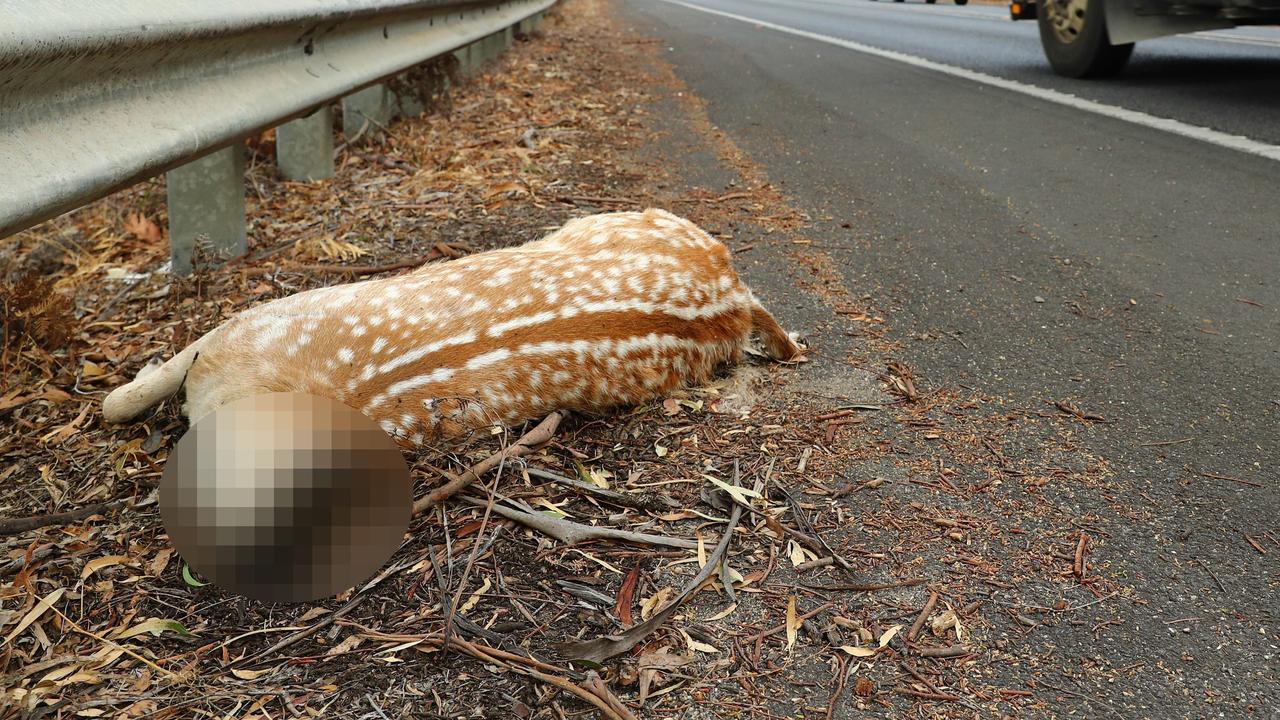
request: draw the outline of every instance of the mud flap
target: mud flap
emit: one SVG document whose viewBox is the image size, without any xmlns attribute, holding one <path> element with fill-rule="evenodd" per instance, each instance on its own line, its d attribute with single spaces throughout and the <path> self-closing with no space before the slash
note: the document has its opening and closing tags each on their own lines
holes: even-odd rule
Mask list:
<svg viewBox="0 0 1280 720">
<path fill-rule="evenodd" d="M 1106 26 L 1110 43 L 1114 45 L 1128 44 L 1136 41 L 1178 34 L 1235 27 L 1230 21 L 1210 18 L 1139 14 L 1141 6 L 1143 12 L 1167 12 L 1167 5 L 1162 3 L 1138 2 L 1134 0 L 1106 0 L 1104 7 Z"/>
</svg>

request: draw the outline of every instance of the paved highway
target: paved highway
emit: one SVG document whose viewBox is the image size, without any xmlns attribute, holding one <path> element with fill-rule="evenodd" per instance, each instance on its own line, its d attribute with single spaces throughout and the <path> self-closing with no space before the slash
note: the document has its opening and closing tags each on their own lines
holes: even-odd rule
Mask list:
<svg viewBox="0 0 1280 720">
<path fill-rule="evenodd" d="M 1139 43 L 1130 63 L 1120 79 L 1104 82 L 1082 82 L 1053 75 L 1041 50 L 1036 21 L 1010 21 L 1006 6 L 961 6 L 858 0 L 699 0 L 698 6 L 885 49 L 1115 105 L 1280 145 L 1280 27 L 1248 27 L 1155 39 Z"/>
<path fill-rule="evenodd" d="M 848 287 L 871 295 L 904 345 L 900 354 L 938 386 L 966 385 L 1008 400 L 1010 407 L 1044 408 L 1045 399 L 1069 397 L 1110 421 L 1081 434 L 1081 449 L 1105 458 L 1116 473 L 1115 502 L 1150 512 L 1151 522 L 1127 522 L 1105 504 L 1081 508 L 1108 517 L 1109 560 L 1134 583 L 1147 605 L 1125 605 L 1123 623 L 1098 637 L 1069 627 L 1035 631 L 1057 648 L 1147 667 L 1126 688 L 1077 686 L 1091 717 L 1204 717 L 1220 711 L 1199 701 L 1228 698 L 1222 716 L 1273 717 L 1280 704 L 1277 675 L 1277 548 L 1262 556 L 1242 538 L 1276 529 L 1280 510 L 1280 54 L 1280 32 L 1251 28 L 1140 42 L 1126 74 L 1113 81 L 1076 81 L 1055 77 L 1041 54 L 1035 23 L 1005 21 L 1003 8 L 823 0 L 628 0 L 625 16 L 642 32 L 662 38 L 667 58 L 690 89 L 706 100 L 710 118 L 817 222 L 805 233 L 839 260 Z M 1198 617 L 1195 632 L 1173 632 L 1167 619 Z M 805 322 L 795 305 L 775 309 L 789 323 Z M 1203 472 L 1244 481 L 1212 480 Z"/>
</svg>

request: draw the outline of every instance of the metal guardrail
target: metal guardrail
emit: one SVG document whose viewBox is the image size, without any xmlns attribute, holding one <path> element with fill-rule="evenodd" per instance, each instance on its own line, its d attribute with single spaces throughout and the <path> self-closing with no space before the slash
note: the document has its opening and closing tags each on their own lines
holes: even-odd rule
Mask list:
<svg viewBox="0 0 1280 720">
<path fill-rule="evenodd" d="M 313 110 L 427 60 L 495 36 L 546 10 L 555 0 L 458 1 L 454 0 L 227 0 L 185 3 L 168 0 L 0 0 L 0 229 L 1 238 Z"/>
</svg>

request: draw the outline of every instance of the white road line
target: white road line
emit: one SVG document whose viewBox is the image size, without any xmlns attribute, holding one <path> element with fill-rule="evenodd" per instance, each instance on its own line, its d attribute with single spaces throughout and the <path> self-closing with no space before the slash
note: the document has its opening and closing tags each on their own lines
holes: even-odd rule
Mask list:
<svg viewBox="0 0 1280 720">
<path fill-rule="evenodd" d="M 880 48 L 836 37 L 820 34 L 720 10 L 716 10 L 677 0 L 661 0 L 668 3 L 705 13 L 724 17 L 785 33 L 829 44 L 957 77 L 1033 97 L 1057 104 L 1189 138 L 1280 162 L 1280 146 L 1138 111 L 1089 100 L 1077 96 L 899 52 Z"/>
<path fill-rule="evenodd" d="M 1236 35 L 1231 35 L 1215 30 L 1181 36 L 1189 39 L 1200 40 L 1206 40 L 1223 43 L 1257 46 L 1273 48 L 1280 48 L 1280 39 L 1274 39 Z"/>
<path fill-rule="evenodd" d="M 993 6 L 975 6 L 963 7 L 912 4 L 888 2 L 869 2 L 865 4 L 853 5 L 846 3 L 825 2 L 821 0 L 809 0 L 808 4 L 836 7 L 857 12 L 864 10 L 905 13 L 926 13 L 933 16 L 944 15 L 959 17 L 969 20 L 1007 22 L 1013 22 L 1006 7 L 1002 12 L 995 12 Z M 991 7 L 992 11 L 981 9 Z"/>
</svg>

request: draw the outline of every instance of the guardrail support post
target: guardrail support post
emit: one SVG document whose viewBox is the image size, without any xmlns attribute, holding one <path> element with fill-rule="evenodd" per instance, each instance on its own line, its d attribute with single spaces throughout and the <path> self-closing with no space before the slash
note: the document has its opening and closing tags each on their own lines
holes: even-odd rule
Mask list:
<svg viewBox="0 0 1280 720">
<path fill-rule="evenodd" d="M 245 157 L 243 146 L 238 143 L 169 171 L 166 175 L 172 270 L 175 275 L 189 275 L 192 270 L 192 259 L 197 238 L 207 238 L 214 253 L 231 257 L 244 254 L 247 248 L 244 190 Z"/>
<path fill-rule="evenodd" d="M 296 119 L 278 127 L 276 133 L 277 160 L 282 175 L 289 180 L 312 181 L 332 177 L 334 172 L 332 121 L 333 117 L 332 107 L 326 104 L 308 116 Z"/>
<path fill-rule="evenodd" d="M 381 132 L 390 122 L 393 103 L 392 95 L 383 84 L 376 84 L 347 96 L 342 99 L 343 117 L 343 134 L 349 143 L 365 138 L 371 137 Z"/>
<path fill-rule="evenodd" d="M 472 46 L 468 45 L 453 51 L 453 55 L 457 61 L 458 65 L 458 72 L 463 76 L 468 76 L 472 74 L 473 70 L 472 59 Z"/>
<path fill-rule="evenodd" d="M 500 54 L 500 50 L 497 46 L 498 34 L 494 33 L 485 37 L 479 42 L 482 49 L 482 63 L 486 64 L 494 59 Z"/>
<path fill-rule="evenodd" d="M 395 91 L 395 113 L 397 117 L 410 118 L 420 116 L 430 108 L 435 107 L 440 99 L 448 92 L 448 77 L 436 64 L 429 68 L 421 66 L 411 69 L 402 75 Z"/>
</svg>

